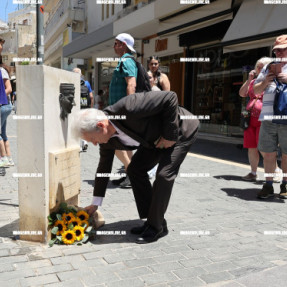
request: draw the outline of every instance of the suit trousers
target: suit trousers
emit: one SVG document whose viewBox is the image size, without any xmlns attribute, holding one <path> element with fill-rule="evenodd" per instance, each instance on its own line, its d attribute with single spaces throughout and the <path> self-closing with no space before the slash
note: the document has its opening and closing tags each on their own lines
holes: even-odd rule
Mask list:
<svg viewBox="0 0 287 287">
<path fill-rule="evenodd" d="M 131 162 L 128 167 L 127 172 L 130 179 L 140 219 L 147 218 L 148 224 L 159 230 L 161 229 L 165 213 L 167 209 L 175 179 L 179 171 L 180 166 L 189 151 L 192 144 L 196 140 L 197 129 L 189 138 L 179 141 L 172 147 L 165 149 L 157 149 L 159 148 L 149 149 L 141 146 L 133 156 Z M 158 167 L 154 183 L 151 185 L 147 172 L 158 163 Z"/>
</svg>

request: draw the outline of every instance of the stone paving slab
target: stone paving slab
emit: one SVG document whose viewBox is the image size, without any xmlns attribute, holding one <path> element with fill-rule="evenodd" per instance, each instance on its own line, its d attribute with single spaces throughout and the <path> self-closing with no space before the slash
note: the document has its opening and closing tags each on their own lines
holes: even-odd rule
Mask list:
<svg viewBox="0 0 287 287">
<path fill-rule="evenodd" d="M 54 246 L 50 248 L 43 244 L 13 240 L 13 231 L 18 231 L 18 207 L 17 178 L 13 178 L 13 173 L 17 173 L 17 158 L 15 153 L 17 144 L 16 123 L 10 116 L 7 129 L 16 166 L 8 168 L 6 176 L 0 178 L 0 286 L 99 286 L 103 287 L 116 286 L 151 286 L 158 287 L 175 286 L 235 286 L 286 286 L 287 263 L 286 222 L 286 210 L 285 201 L 278 199 L 263 201 L 257 199 L 256 194 L 261 187 L 262 183 L 243 182 L 240 178 L 249 172 L 249 167 L 230 161 L 223 162 L 217 159 L 202 157 L 202 139 L 194 149 L 199 153 L 188 155 L 181 168 L 180 173 L 209 173 L 209 177 L 188 178 L 177 177 L 166 217 L 170 234 L 154 243 L 146 245 L 138 245 L 133 242 L 137 237 L 129 233 L 130 228 L 140 223 L 131 189 L 122 190 L 110 184 L 101 210 L 107 222 L 102 231 L 125 231 L 126 235 L 120 236 L 97 235 L 95 239 L 82 246 Z M 81 206 L 89 205 L 91 201 L 94 175 L 99 157 L 98 148 L 90 145 L 87 152 L 81 154 L 82 166 Z M 115 159 L 113 172 L 121 171 L 121 164 Z M 211 142 L 204 142 L 204 148 L 219 148 Z M 274 184 L 275 193 L 279 193 L 279 184 Z M 221 148 L 218 152 L 218 157 L 225 151 Z M 229 145 L 231 150 L 235 150 L 233 145 Z M 259 174 L 262 179 L 263 175 L 262 169 Z M 246 151 L 241 155 L 246 157 Z"/>
</svg>

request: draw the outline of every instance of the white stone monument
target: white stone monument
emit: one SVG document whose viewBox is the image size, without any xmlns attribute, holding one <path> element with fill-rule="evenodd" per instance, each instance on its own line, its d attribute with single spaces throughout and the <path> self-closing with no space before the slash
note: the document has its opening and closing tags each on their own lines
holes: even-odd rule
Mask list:
<svg viewBox="0 0 287 287">
<path fill-rule="evenodd" d="M 18 108 L 16 117 L 17 121 L 18 167 L 19 182 L 18 186 L 19 200 L 19 223 L 20 239 L 45 243 L 49 240 L 48 223 L 47 216 L 62 202 L 67 202 L 71 204 L 78 204 L 78 198 L 80 190 L 80 166 L 79 141 L 72 137 L 70 128 L 73 114 L 80 109 L 80 78 L 79 74 L 45 66 L 17 66 L 17 92 Z M 75 85 L 75 105 L 72 111 L 64 121 L 60 117 L 60 111 L 59 96 L 61 83 L 70 83 Z"/>
</svg>

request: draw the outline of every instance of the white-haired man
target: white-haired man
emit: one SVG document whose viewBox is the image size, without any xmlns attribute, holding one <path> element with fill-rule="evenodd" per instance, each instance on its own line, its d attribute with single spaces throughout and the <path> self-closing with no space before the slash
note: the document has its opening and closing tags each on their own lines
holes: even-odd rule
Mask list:
<svg viewBox="0 0 287 287">
<path fill-rule="evenodd" d="M 141 226 L 132 228 L 131 233 L 139 235 L 136 242 L 140 244 L 152 242 L 168 233 L 167 224 L 164 218 L 171 194 L 174 181 L 178 173 L 180 166 L 196 137 L 199 121 L 194 119 L 183 120 L 181 116 L 189 117 L 193 115 L 183 108 L 178 106 L 177 96 L 174 92 L 160 91 L 134 94 L 123 98 L 115 104 L 106 108 L 103 112 L 92 109 L 81 111 L 74 121 L 74 130 L 79 136 L 96 145 L 100 143 L 100 158 L 97 173 L 111 173 L 114 154 L 114 150 L 130 150 L 137 149 L 127 169 L 127 174 L 129 175 L 140 219 L 147 218 L 146 222 Z M 95 176 L 93 203 L 85 209 L 91 214 L 101 205 L 107 188 L 108 178 Z M 147 173 L 155 164 L 159 164 L 155 180 L 152 186 Z M 125 120 L 108 119 L 107 116 L 116 116 L 125 116 Z"/>
</svg>

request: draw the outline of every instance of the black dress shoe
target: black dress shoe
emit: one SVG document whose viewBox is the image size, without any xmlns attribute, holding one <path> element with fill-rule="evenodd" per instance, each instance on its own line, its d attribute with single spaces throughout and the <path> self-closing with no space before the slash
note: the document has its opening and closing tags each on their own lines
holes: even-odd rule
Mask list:
<svg viewBox="0 0 287 287">
<path fill-rule="evenodd" d="M 127 176 L 124 181 L 123 181 L 119 184 L 120 188 L 131 188 L 132 187 L 131 184 L 129 177 Z"/>
<path fill-rule="evenodd" d="M 148 226 L 141 236 L 140 237 L 136 239 L 136 243 L 139 244 L 144 244 L 153 242 L 157 241 L 160 237 L 164 236 L 163 233 L 163 229 L 158 230 L 149 225 Z"/>
<path fill-rule="evenodd" d="M 147 222 L 145 221 L 143 225 L 141 226 L 139 226 L 131 228 L 130 232 L 133 234 L 139 235 L 143 233 L 146 229 L 148 226 Z"/>
<path fill-rule="evenodd" d="M 127 177 L 122 177 L 119 179 L 115 180 L 111 180 L 111 182 L 115 185 L 120 185 L 126 178 Z"/>
<path fill-rule="evenodd" d="M 139 235 L 143 233 L 146 229 L 148 226 L 148 224 L 146 220 L 142 226 L 140 226 L 131 228 L 130 232 L 133 234 Z M 168 233 L 167 223 L 165 219 L 164 218 L 162 226 L 163 230 L 163 236 L 167 235 Z"/>
</svg>

